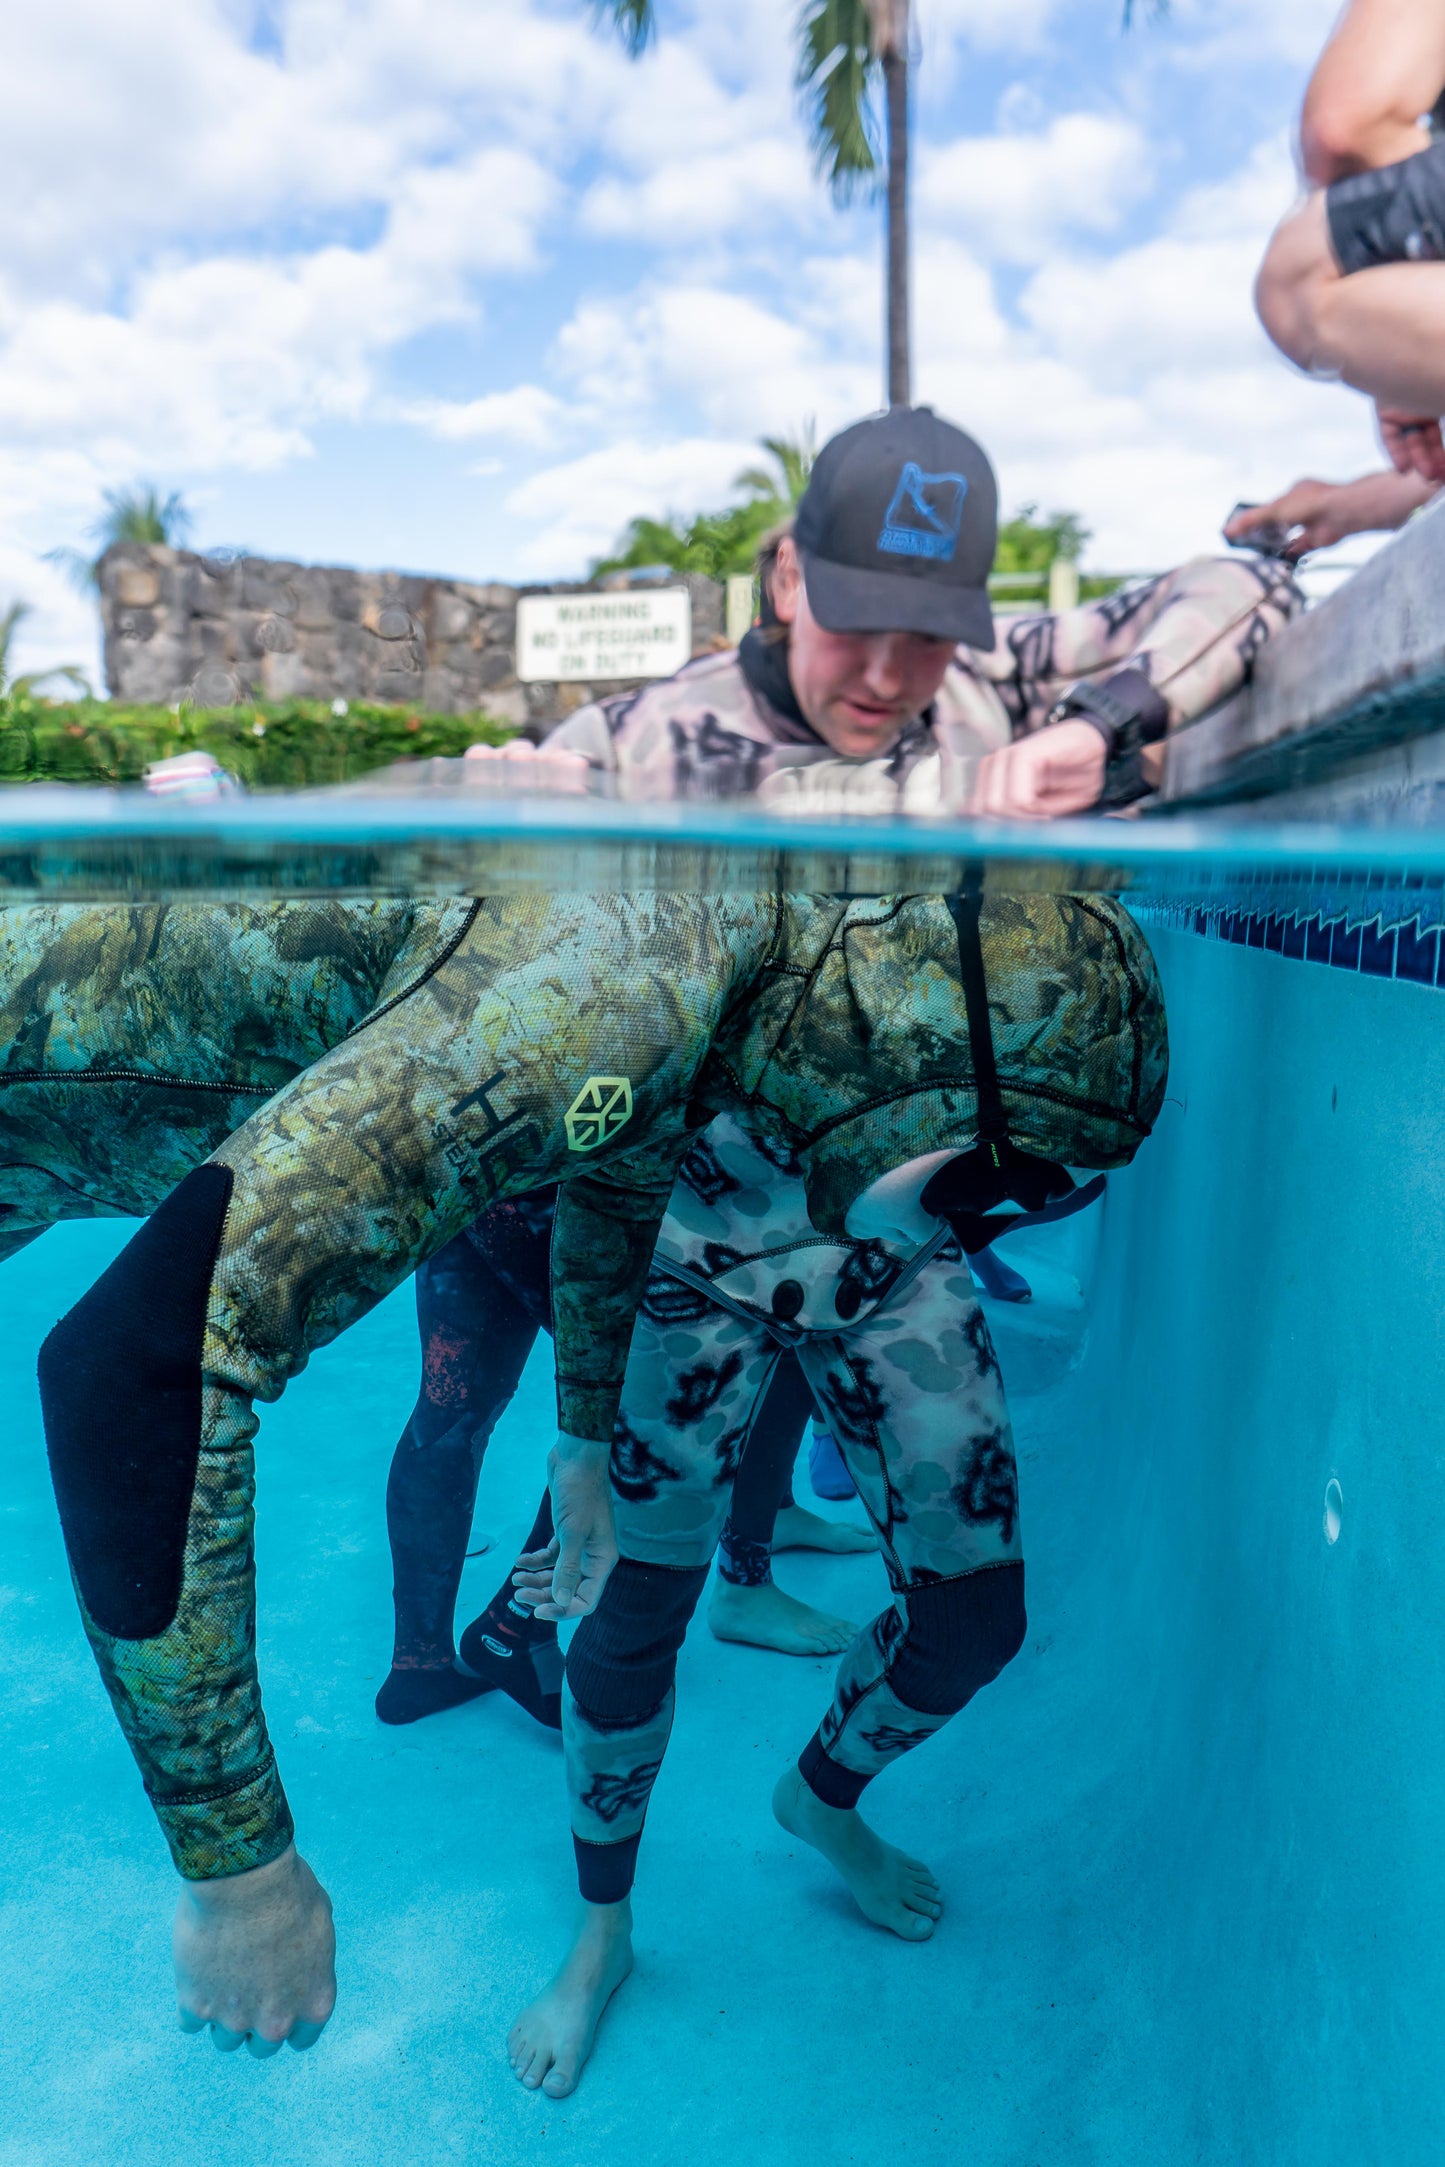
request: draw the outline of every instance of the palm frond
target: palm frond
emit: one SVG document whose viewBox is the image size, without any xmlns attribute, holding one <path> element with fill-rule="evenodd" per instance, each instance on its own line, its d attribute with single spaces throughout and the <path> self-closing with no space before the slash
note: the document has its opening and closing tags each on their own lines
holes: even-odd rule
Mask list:
<svg viewBox="0 0 1445 2167">
<path fill-rule="evenodd" d="M 75 588 L 83 595 L 88 597 L 94 594 L 99 584 L 98 562 L 81 550 L 70 546 L 60 546 L 43 552 L 43 560 L 59 568 Z"/>
<path fill-rule="evenodd" d="M 32 613 L 30 605 L 21 600 L 15 599 L 0 614 L 0 693 L 9 688 L 9 660 L 14 638 L 20 624 Z"/>
<path fill-rule="evenodd" d="M 593 0 L 594 19 L 601 25 L 611 25 L 617 32 L 630 56 L 636 58 L 643 52 L 656 35 L 656 17 L 653 0 Z"/>
<path fill-rule="evenodd" d="M 865 0 L 805 0 L 798 24 L 799 45 L 795 81 L 807 121 L 816 167 L 840 202 L 848 199 L 869 179 L 876 179 L 880 165 L 880 137 L 874 102 L 879 66 L 873 47 L 870 17 Z"/>
<path fill-rule="evenodd" d="M 94 698 L 93 686 L 84 671 L 77 665 L 57 665 L 43 670 L 23 674 L 10 681 L 6 689 L 11 696 L 24 696 L 33 692 L 37 686 L 53 679 L 62 679 L 69 683 L 80 697 L 88 700 Z"/>
<path fill-rule="evenodd" d="M 1160 20 L 1167 16 L 1169 12 L 1170 0 L 1142 0 L 1142 4 L 1153 19 Z M 1123 0 L 1121 28 L 1127 31 L 1132 25 L 1140 8 L 1140 0 Z"/>
<path fill-rule="evenodd" d="M 817 451 L 815 424 L 810 418 L 794 436 L 764 437 L 758 441 L 773 463 L 771 469 L 760 464 L 747 466 L 735 477 L 734 486 L 747 491 L 755 502 L 765 499 L 778 505 L 781 511 L 795 507 L 806 486 Z"/>
<path fill-rule="evenodd" d="M 191 515 L 179 492 L 173 490 L 163 500 L 154 484 L 138 483 L 129 488 L 107 490 L 103 497 L 105 512 L 89 531 L 104 548 L 121 541 L 174 547 L 185 538 L 191 527 Z"/>
</svg>

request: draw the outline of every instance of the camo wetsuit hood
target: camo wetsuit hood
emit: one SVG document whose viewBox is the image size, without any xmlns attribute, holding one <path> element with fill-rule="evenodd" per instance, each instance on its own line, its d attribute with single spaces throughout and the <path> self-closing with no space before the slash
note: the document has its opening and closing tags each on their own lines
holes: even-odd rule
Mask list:
<svg viewBox="0 0 1445 2167">
<path fill-rule="evenodd" d="M 812 1223 L 821 1234 L 842 1235 L 851 1206 L 876 1177 L 924 1152 L 968 1148 L 977 1140 L 978 1101 L 955 924 L 944 897 L 918 896 L 849 906 L 793 896 L 769 967 L 713 1050 L 713 1078 L 727 1082 L 757 1129 L 770 1130 L 799 1157 Z M 1158 1118 L 1169 1059 L 1164 1005 L 1154 961 L 1139 927 L 1107 897 L 1012 894 L 986 898 L 980 928 L 995 1054 L 1012 1141 L 1029 1152 L 1074 1166 L 1109 1168 L 1127 1164 Z"/>
</svg>

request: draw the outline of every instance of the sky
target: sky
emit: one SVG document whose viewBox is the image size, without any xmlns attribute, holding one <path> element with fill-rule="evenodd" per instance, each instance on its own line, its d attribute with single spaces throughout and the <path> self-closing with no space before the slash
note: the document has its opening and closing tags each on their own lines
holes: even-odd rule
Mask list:
<svg viewBox="0 0 1445 2167">
<path fill-rule="evenodd" d="M 868 201 L 840 211 L 813 172 L 794 90 L 792 0 L 661 0 L 658 43 L 634 63 L 581 0 L 53 0 L 9 14 L 6 194 L 0 221 L 0 600 L 30 603 L 16 666 L 77 662 L 99 677 L 94 612 L 43 554 L 84 540 L 106 489 L 143 480 L 185 496 L 199 547 L 491 580 L 580 576 L 632 517 L 725 504 L 760 435 L 839 427 L 882 403 L 881 210 Z M 1119 0 L 916 0 L 915 394 L 979 436 L 997 467 L 1004 506 L 1076 511 L 1092 532 L 1085 563 L 1109 571 L 1154 569 L 1212 547 L 1229 508 L 1311 474 L 1343 479 L 1380 463 L 1365 401 L 1293 374 L 1256 327 L 1249 289 L 1267 233 L 1296 196 L 1291 125 L 1336 0 L 1186 0 L 1122 33 Z"/>
</svg>

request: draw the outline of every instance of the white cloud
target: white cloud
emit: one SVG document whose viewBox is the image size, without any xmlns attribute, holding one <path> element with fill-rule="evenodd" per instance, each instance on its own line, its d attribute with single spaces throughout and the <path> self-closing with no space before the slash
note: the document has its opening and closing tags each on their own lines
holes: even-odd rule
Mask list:
<svg viewBox="0 0 1445 2167">
<path fill-rule="evenodd" d="M 504 392 L 494 393 L 464 402 L 435 399 L 405 403 L 397 408 L 397 418 L 413 423 L 445 441 L 461 441 L 501 437 L 532 448 L 546 448 L 554 441 L 565 409 L 555 395 L 537 384 L 522 384 Z"/>
<path fill-rule="evenodd" d="M 1149 186 L 1151 155 L 1140 129 L 1129 119 L 1086 113 L 1058 115 L 1043 132 L 961 138 L 921 155 L 917 196 L 922 217 L 935 228 L 966 237 L 991 258 L 1025 263 L 1036 261 L 1067 232 L 1109 233 Z"/>
<path fill-rule="evenodd" d="M 516 569 L 537 576 L 576 576 L 592 558 L 605 554 L 634 515 L 663 516 L 675 511 L 686 515 L 731 499 L 735 474 L 757 454 L 752 442 L 708 437 L 658 443 L 628 438 L 537 473 L 509 492 L 504 509 L 536 531 L 521 549 Z"/>
</svg>

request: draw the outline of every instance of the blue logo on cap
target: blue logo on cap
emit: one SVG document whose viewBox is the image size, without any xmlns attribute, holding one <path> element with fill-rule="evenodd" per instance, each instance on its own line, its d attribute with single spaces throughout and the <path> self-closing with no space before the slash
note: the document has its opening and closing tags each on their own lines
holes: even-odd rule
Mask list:
<svg viewBox="0 0 1445 2167">
<path fill-rule="evenodd" d="M 965 477 L 956 473 L 927 474 L 914 461 L 905 462 L 878 539 L 879 551 L 951 562 L 956 547 L 968 485 Z"/>
</svg>

